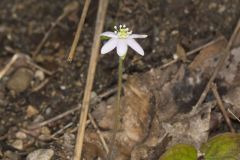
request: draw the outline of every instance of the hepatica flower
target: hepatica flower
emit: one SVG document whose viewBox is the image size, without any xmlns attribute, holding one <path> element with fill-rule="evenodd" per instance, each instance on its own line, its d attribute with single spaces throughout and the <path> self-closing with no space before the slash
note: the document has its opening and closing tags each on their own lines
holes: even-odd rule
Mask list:
<svg viewBox="0 0 240 160">
<path fill-rule="evenodd" d="M 130 30 L 124 25 L 120 25 L 119 27 L 115 26 L 114 28 L 115 30 L 114 32 L 110 32 L 108 31 L 101 34 L 101 36 L 105 36 L 110 38 L 103 46 L 101 49 L 101 54 L 105 54 L 111 51 L 116 47 L 117 53 L 120 57 L 125 57 L 126 54 L 129 46 L 139 54 L 143 56 L 144 55 L 144 51 L 142 48 L 135 39 L 138 38 L 146 38 L 147 36 L 148 35 L 132 34 L 132 31 L 128 31 Z"/>
</svg>

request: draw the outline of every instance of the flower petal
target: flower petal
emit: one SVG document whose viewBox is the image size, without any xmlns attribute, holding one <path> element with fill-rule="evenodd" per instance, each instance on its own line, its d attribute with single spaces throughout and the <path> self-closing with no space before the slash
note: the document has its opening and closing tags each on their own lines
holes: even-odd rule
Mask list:
<svg viewBox="0 0 240 160">
<path fill-rule="evenodd" d="M 118 39 L 117 46 L 117 54 L 122 57 L 123 56 L 127 53 L 127 47 L 128 49 L 127 44 L 127 43 L 126 39 Z"/>
<path fill-rule="evenodd" d="M 144 51 L 140 45 L 133 39 L 131 38 L 127 38 L 127 44 L 134 50 L 138 53 L 143 56 L 144 55 Z"/>
<path fill-rule="evenodd" d="M 128 36 L 130 37 L 128 38 L 145 38 L 149 35 L 144 35 L 136 34 L 132 34 Z"/>
<path fill-rule="evenodd" d="M 113 50 L 117 45 L 117 39 L 116 38 L 112 38 L 106 42 L 101 49 L 101 54 L 105 54 Z"/>
<path fill-rule="evenodd" d="M 108 31 L 106 32 L 101 33 L 101 36 L 104 36 L 112 38 L 117 38 L 117 35 L 113 32 Z"/>
</svg>

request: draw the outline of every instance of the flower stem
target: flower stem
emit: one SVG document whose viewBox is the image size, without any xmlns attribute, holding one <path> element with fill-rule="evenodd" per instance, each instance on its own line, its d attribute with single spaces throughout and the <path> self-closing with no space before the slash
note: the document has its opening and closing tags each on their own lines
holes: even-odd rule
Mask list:
<svg viewBox="0 0 240 160">
<path fill-rule="evenodd" d="M 116 105 L 114 113 L 115 118 L 114 121 L 113 135 L 112 137 L 110 150 L 108 156 L 108 160 L 113 160 L 114 155 L 115 143 L 116 135 L 119 129 L 120 121 L 120 107 L 121 109 L 120 105 L 122 86 L 122 81 L 123 65 L 124 57 L 119 57 L 118 74 L 118 87 L 117 94 Z"/>
</svg>

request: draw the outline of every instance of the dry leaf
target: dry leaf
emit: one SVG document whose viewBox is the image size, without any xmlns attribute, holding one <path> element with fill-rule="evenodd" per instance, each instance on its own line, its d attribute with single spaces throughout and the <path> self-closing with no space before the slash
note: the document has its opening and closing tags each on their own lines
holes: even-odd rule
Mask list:
<svg viewBox="0 0 240 160">
<path fill-rule="evenodd" d="M 177 44 L 176 49 L 176 53 L 179 59 L 183 61 L 184 63 L 188 61 L 187 58 L 186 52 L 183 47 L 179 44 Z"/>
</svg>

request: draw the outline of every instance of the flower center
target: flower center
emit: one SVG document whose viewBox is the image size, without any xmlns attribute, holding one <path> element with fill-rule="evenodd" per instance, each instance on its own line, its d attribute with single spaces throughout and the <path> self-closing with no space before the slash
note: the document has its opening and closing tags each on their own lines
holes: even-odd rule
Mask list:
<svg viewBox="0 0 240 160">
<path fill-rule="evenodd" d="M 119 27 L 115 26 L 114 27 L 116 35 L 117 33 L 118 38 L 122 39 L 126 39 L 128 36 L 132 34 L 132 32 L 131 30 L 130 32 L 128 27 L 127 29 L 125 25 L 119 25 Z"/>
</svg>

